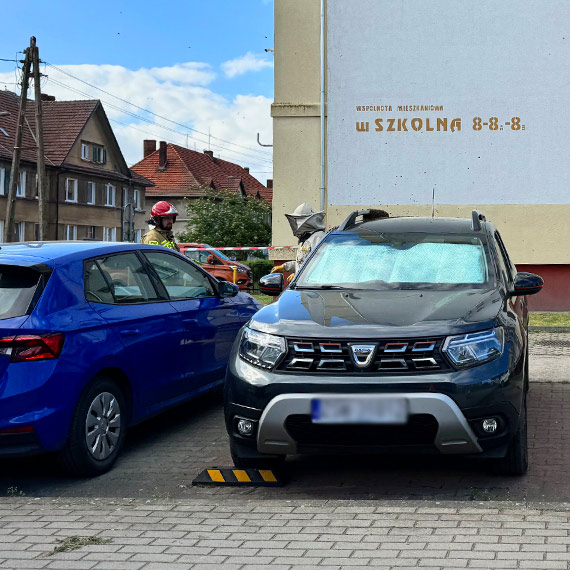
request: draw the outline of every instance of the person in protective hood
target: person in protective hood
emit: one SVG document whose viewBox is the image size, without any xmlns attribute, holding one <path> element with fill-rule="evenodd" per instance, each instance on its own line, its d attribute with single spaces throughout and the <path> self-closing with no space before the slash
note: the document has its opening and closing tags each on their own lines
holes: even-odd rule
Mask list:
<svg viewBox="0 0 570 570">
<path fill-rule="evenodd" d="M 174 250 L 179 251 L 178 245 L 176 243 L 172 230 L 173 224 L 175 223 L 178 212 L 174 206 L 168 202 L 164 201 L 159 201 L 151 208 L 151 218 L 148 223 L 156 226 L 143 236 L 141 244 L 160 245 Z"/>
<path fill-rule="evenodd" d="M 287 221 L 288 220 L 294 235 L 298 240 L 299 244 L 295 261 L 289 261 L 280 266 L 273 267 L 272 273 L 285 271 L 296 273 L 311 251 L 325 235 L 324 211 L 314 212 L 309 204 L 303 203 L 296 208 L 293 214 L 286 214 Z"/>
</svg>

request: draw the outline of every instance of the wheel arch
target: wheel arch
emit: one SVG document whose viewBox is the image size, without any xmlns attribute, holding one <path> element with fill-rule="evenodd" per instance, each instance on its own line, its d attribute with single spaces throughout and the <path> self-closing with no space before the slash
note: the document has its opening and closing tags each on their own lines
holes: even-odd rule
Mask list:
<svg viewBox="0 0 570 570">
<path fill-rule="evenodd" d="M 132 385 L 126 373 L 118 367 L 106 367 L 97 372 L 84 387 L 83 391 L 87 390 L 92 383 L 99 378 L 105 377 L 116 383 L 121 390 L 125 398 L 127 405 L 127 425 L 132 422 L 133 415 L 134 399 Z"/>
</svg>

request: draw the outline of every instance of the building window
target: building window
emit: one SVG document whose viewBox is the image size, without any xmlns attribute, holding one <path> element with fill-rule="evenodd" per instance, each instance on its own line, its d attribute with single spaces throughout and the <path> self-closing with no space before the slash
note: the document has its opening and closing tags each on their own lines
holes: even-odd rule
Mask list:
<svg viewBox="0 0 570 570">
<path fill-rule="evenodd" d="M 93 153 L 93 161 L 94 163 L 105 164 L 106 162 L 106 149 L 103 147 L 93 145 L 92 149 Z"/>
<path fill-rule="evenodd" d="M 75 179 L 66 178 L 65 190 L 66 194 L 65 195 L 65 202 L 77 203 L 77 195 L 78 181 Z"/>
<path fill-rule="evenodd" d="M 137 229 L 136 231 L 135 229 L 135 243 L 141 243 L 142 241 L 142 231 L 141 229 Z"/>
<path fill-rule="evenodd" d="M 25 241 L 25 222 L 19 222 L 15 224 L 18 238 L 18 241 L 21 242 Z"/>
<path fill-rule="evenodd" d="M 6 193 L 5 189 L 6 181 L 6 169 L 4 168 L 0 168 L 0 195 L 5 195 Z"/>
<path fill-rule="evenodd" d="M 113 228 L 103 227 L 103 241 L 116 241 L 116 228 Z"/>
<path fill-rule="evenodd" d="M 106 197 L 105 206 L 109 206 L 113 207 L 115 206 L 116 188 L 110 184 L 106 184 L 105 186 L 106 192 Z"/>
<path fill-rule="evenodd" d="M 135 189 L 134 194 L 134 202 L 135 208 L 138 212 L 142 209 L 141 206 L 141 191 L 137 189 Z"/>
<path fill-rule="evenodd" d="M 96 230 L 96 226 L 87 226 L 86 229 L 86 239 L 91 240 L 95 240 Z"/>
<path fill-rule="evenodd" d="M 95 182 L 87 182 L 87 204 L 90 205 L 95 205 L 96 200 L 95 197 Z"/>
<path fill-rule="evenodd" d="M 84 160 L 88 161 L 89 159 L 89 145 L 84 143 L 82 143 L 81 146 L 81 156 L 82 160 Z"/>
<path fill-rule="evenodd" d="M 35 223 L 34 226 L 34 240 L 36 241 L 40 241 L 40 227 L 38 223 Z"/>
<path fill-rule="evenodd" d="M 4 240 L 4 220 L 0 220 L 0 242 L 1 244 Z"/>
<path fill-rule="evenodd" d="M 66 225 L 66 240 L 76 240 L 77 238 L 77 226 L 73 225 Z"/>
<path fill-rule="evenodd" d="M 17 197 L 25 197 L 26 193 L 26 173 L 25 171 L 21 171 L 19 175 L 19 181 L 17 185 L 16 194 Z"/>
</svg>

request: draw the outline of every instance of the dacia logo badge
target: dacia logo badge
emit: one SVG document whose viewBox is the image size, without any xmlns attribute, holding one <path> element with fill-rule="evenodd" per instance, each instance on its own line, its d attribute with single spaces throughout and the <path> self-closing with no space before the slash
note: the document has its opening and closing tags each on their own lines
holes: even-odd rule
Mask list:
<svg viewBox="0 0 570 570">
<path fill-rule="evenodd" d="M 377 346 L 376 344 L 351 344 L 350 346 L 352 358 L 356 366 L 360 368 L 365 368 L 369 366 L 375 357 Z"/>
</svg>

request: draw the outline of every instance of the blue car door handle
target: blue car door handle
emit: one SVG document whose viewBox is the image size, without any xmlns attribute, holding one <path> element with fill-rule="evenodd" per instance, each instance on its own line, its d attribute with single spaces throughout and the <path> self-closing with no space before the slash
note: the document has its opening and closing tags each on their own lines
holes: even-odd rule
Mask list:
<svg viewBox="0 0 570 570">
<path fill-rule="evenodd" d="M 121 330 L 120 333 L 123 336 L 131 336 L 136 335 L 140 333 L 139 329 L 123 329 L 125 330 Z"/>
<path fill-rule="evenodd" d="M 186 328 L 191 328 L 197 325 L 198 323 L 198 319 L 183 319 L 183 322 Z"/>
</svg>

